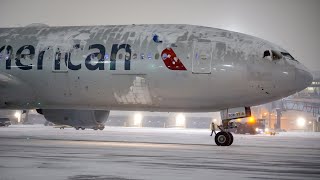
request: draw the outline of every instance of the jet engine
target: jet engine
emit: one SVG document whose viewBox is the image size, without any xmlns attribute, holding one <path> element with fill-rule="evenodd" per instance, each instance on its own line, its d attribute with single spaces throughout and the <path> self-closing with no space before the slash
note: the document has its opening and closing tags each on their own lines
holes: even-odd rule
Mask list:
<svg viewBox="0 0 320 180">
<path fill-rule="evenodd" d="M 57 125 L 68 125 L 73 127 L 78 130 L 80 129 L 85 130 L 83 129 L 88 128 L 96 130 L 103 130 L 104 128 L 104 124 L 106 121 L 109 115 L 110 111 L 100 110 L 84 110 L 64 109 L 37 109 L 38 114 L 43 114 L 46 119 L 47 120 Z"/>
</svg>

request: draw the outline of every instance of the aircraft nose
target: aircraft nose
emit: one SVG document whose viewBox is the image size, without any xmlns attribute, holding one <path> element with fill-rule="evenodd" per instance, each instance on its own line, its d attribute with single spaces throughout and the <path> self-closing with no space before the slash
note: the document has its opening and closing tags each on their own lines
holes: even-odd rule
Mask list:
<svg viewBox="0 0 320 180">
<path fill-rule="evenodd" d="M 300 89 L 298 89 L 299 91 L 304 89 L 308 87 L 312 82 L 313 81 L 313 77 L 312 75 L 307 68 L 303 66 L 304 67 L 297 67 L 296 70 L 296 74 L 295 72 L 296 78 L 296 84 L 295 82 L 296 86 Z"/>
</svg>

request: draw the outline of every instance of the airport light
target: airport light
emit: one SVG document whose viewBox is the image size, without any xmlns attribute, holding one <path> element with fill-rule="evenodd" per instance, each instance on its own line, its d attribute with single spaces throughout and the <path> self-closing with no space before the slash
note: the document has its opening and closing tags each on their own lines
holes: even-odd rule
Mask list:
<svg viewBox="0 0 320 180">
<path fill-rule="evenodd" d="M 300 116 L 297 120 L 297 125 L 300 127 L 304 127 L 306 122 L 305 118 L 301 117 Z"/>
<path fill-rule="evenodd" d="M 134 116 L 134 126 L 139 126 L 140 127 L 142 123 L 142 118 L 143 118 L 141 113 L 135 113 Z"/>
<path fill-rule="evenodd" d="M 176 126 L 179 127 L 185 127 L 185 118 L 184 114 L 180 113 L 176 116 Z"/>
<path fill-rule="evenodd" d="M 254 123 L 255 121 L 254 117 L 251 116 L 249 119 L 248 123 Z"/>
<path fill-rule="evenodd" d="M 18 121 L 18 123 L 20 123 L 21 117 L 21 112 L 20 111 L 16 111 L 14 115 L 16 117 Z"/>
</svg>

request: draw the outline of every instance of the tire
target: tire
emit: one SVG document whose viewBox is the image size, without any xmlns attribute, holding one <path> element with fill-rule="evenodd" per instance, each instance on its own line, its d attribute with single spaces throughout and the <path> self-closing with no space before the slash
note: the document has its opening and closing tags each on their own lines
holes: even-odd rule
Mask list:
<svg viewBox="0 0 320 180">
<path fill-rule="evenodd" d="M 81 130 L 85 130 L 85 128 L 81 128 Z"/>
<path fill-rule="evenodd" d="M 215 143 L 219 146 L 229 146 L 230 142 L 230 138 L 231 139 L 228 133 L 226 132 L 220 132 L 216 134 L 215 139 Z"/>
<path fill-rule="evenodd" d="M 228 146 L 232 145 L 232 144 L 234 140 L 232 133 L 228 132 L 227 132 L 230 138 L 230 141 Z"/>
<path fill-rule="evenodd" d="M 79 130 L 79 127 L 77 127 L 74 129 Z"/>
</svg>

